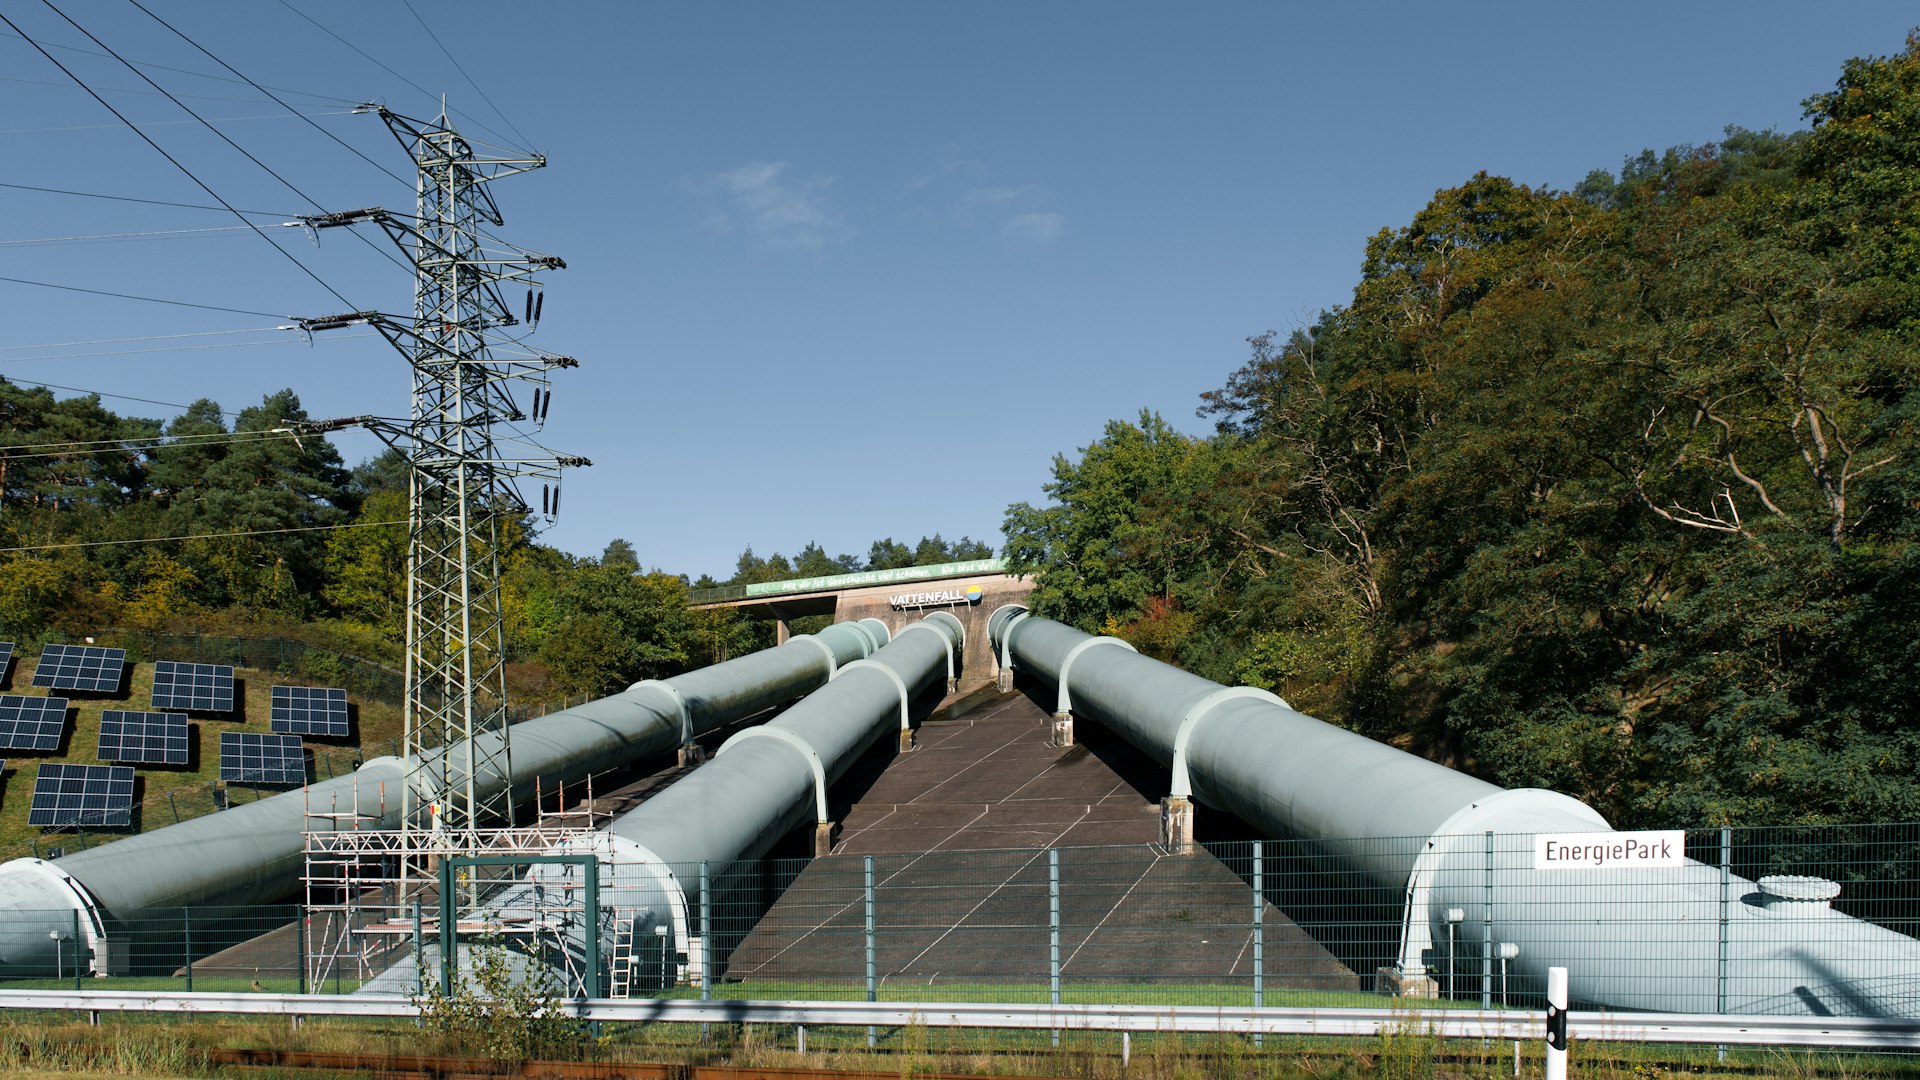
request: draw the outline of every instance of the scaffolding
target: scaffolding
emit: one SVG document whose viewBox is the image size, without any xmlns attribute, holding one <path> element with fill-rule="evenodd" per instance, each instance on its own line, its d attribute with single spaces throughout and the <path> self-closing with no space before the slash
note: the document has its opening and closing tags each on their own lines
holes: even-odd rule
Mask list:
<svg viewBox="0 0 1920 1080">
<path fill-rule="evenodd" d="M 428 834 L 385 828 L 386 792 L 379 792 L 377 813 L 364 813 L 357 788 L 348 809 L 308 806 L 305 839 L 305 908 L 300 928 L 302 963 L 308 987 L 361 987 L 411 961 L 412 980 L 385 989 L 423 994 L 440 983 L 442 927 L 451 912 L 450 938 L 459 949 L 491 943 L 544 966 L 571 995 L 595 989 L 608 996 L 624 997 L 637 980 L 676 982 L 680 973 L 674 957 L 656 958 L 641 971 L 633 913 L 644 909 L 615 846 L 607 842 L 588 780 L 585 800 L 570 810 L 561 790 L 554 810 L 538 797 L 536 822 L 525 826 Z"/>
</svg>

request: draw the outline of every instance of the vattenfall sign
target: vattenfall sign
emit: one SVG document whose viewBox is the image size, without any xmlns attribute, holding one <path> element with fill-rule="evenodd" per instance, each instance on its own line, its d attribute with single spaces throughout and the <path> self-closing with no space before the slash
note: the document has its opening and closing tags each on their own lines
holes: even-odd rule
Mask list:
<svg viewBox="0 0 1920 1080">
<path fill-rule="evenodd" d="M 1623 868 L 1677 868 L 1685 865 L 1684 830 L 1662 831 L 1573 833 L 1569 834 L 1537 834 L 1535 838 L 1535 870 Z"/>
<path fill-rule="evenodd" d="M 891 606 L 896 609 L 909 608 L 922 608 L 930 606 L 952 606 L 964 604 L 977 604 L 981 602 L 983 591 L 981 586 L 973 585 L 964 590 L 952 589 L 893 595 L 888 598 Z"/>
</svg>

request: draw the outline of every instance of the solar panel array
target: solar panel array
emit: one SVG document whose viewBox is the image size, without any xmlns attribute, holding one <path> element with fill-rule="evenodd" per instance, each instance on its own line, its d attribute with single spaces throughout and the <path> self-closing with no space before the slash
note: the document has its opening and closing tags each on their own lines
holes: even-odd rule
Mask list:
<svg viewBox="0 0 1920 1080">
<path fill-rule="evenodd" d="M 15 643 L 10 641 L 0 642 L 0 676 L 4 676 L 7 666 L 11 662 L 15 648 Z"/>
<path fill-rule="evenodd" d="M 125 649 L 55 644 L 44 646 L 37 662 L 32 684 L 36 687 L 106 693 L 118 692 L 123 680 L 125 661 Z"/>
<path fill-rule="evenodd" d="M 275 685 L 271 689 L 270 728 L 273 732 L 343 738 L 350 734 L 347 697 L 344 689 Z"/>
<path fill-rule="evenodd" d="M 50 752 L 58 750 L 66 729 L 68 699 L 58 697 L 32 697 L 20 695 L 0 695 L 0 749 Z"/>
<path fill-rule="evenodd" d="M 220 732 L 220 775 L 222 780 L 250 784 L 273 785 L 299 785 L 306 781 L 306 762 L 304 750 L 298 735 Z"/>
<path fill-rule="evenodd" d="M 76 765 L 48 763 L 39 765 L 29 813 L 29 825 L 48 827 L 95 826 L 130 826 L 133 798 L 134 769 L 122 766 Z"/>
<path fill-rule="evenodd" d="M 102 713 L 98 756 L 101 761 L 132 763 L 185 765 L 189 763 L 189 741 L 188 718 L 179 713 L 107 710 Z"/>
<path fill-rule="evenodd" d="M 152 708 L 218 712 L 232 712 L 235 689 L 234 668 L 230 665 L 222 665 L 158 660 L 155 664 L 152 698 Z"/>
</svg>

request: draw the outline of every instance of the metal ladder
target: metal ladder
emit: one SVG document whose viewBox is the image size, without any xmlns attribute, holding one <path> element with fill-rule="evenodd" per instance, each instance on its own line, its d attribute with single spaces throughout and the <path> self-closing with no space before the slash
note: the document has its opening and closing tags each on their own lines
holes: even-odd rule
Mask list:
<svg viewBox="0 0 1920 1080">
<path fill-rule="evenodd" d="M 635 935 L 632 919 L 615 920 L 610 961 L 610 984 L 607 996 L 617 999 L 630 998 L 633 979 L 635 952 Z"/>
</svg>

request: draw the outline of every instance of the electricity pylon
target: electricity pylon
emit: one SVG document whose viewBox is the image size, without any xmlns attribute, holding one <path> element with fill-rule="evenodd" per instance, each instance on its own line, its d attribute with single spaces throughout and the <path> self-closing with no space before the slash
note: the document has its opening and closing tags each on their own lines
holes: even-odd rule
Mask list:
<svg viewBox="0 0 1920 1080">
<path fill-rule="evenodd" d="M 410 771 L 401 793 L 402 830 L 443 849 L 481 828 L 511 824 L 511 778 L 499 557 L 502 532 L 531 510 L 517 489 L 520 480 L 542 482 L 542 513 L 557 513 L 561 467 L 591 464 L 583 458 L 554 454 L 528 439 L 516 424 L 543 425 L 551 394 L 546 373 L 577 361 L 532 349 L 498 332 L 519 322 L 502 288 L 526 286 L 525 324 L 537 322 L 544 295 L 536 293 L 538 271 L 565 268 L 560 258 L 507 247 L 484 231 L 505 224 L 490 190 L 493 182 L 546 165 L 541 155 L 480 152 L 442 114 L 434 121 L 419 121 L 372 105 L 417 166 L 416 210 L 411 220 L 378 208 L 304 218 L 313 229 L 374 221 L 412 262 L 416 296 L 411 320 L 366 311 L 299 322 L 308 331 L 372 324 L 412 366 L 411 412 L 407 420 L 354 419 L 406 453 L 410 478 L 405 680 L 404 747 Z M 531 400 L 523 411 L 517 399 L 530 389 Z"/>
</svg>

